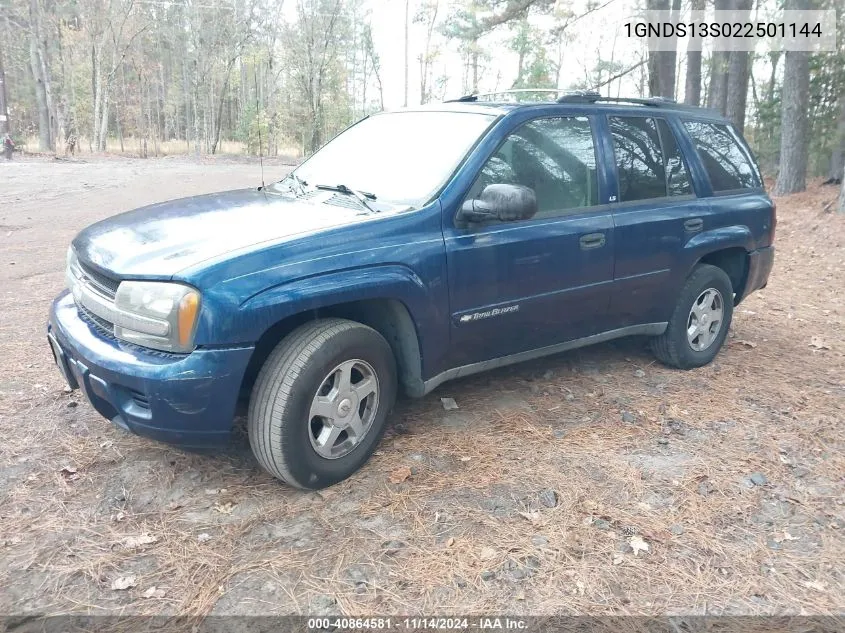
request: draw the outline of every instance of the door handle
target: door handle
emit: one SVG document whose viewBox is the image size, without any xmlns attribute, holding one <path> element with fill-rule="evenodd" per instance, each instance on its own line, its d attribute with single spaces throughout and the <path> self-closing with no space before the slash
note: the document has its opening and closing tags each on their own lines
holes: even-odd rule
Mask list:
<svg viewBox="0 0 845 633">
<path fill-rule="evenodd" d="M 579 241 L 581 249 L 584 250 L 603 247 L 606 242 L 606 237 L 604 233 L 593 233 L 582 236 Z"/>
<path fill-rule="evenodd" d="M 702 218 L 695 218 L 684 221 L 684 227 L 687 232 L 696 232 L 702 230 L 704 224 Z"/>
</svg>

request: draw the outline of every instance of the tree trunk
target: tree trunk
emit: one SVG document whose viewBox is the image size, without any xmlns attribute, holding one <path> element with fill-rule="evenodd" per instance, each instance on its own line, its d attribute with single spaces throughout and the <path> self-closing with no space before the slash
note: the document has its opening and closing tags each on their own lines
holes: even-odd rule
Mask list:
<svg viewBox="0 0 845 633">
<path fill-rule="evenodd" d="M 806 176 L 808 157 L 808 141 L 809 75 L 809 53 L 804 51 L 786 51 L 785 56 L 784 74 L 782 93 L 782 112 L 779 172 L 774 190 L 775 194 L 780 195 L 802 191 L 806 189 Z M 807 0 L 795 0 L 786 3 L 789 9 L 807 9 Z"/>
<path fill-rule="evenodd" d="M 677 57 L 677 51 L 648 51 L 649 95 L 663 97 L 669 99 L 674 98 L 675 76 L 675 65 Z M 670 7 L 669 0 L 647 0 L 647 9 L 651 11 L 669 11 Z M 672 7 L 674 13 L 680 10 L 680 0 L 673 0 Z"/>
<path fill-rule="evenodd" d="M 47 43 L 44 39 L 39 39 L 37 50 L 47 109 L 50 134 L 50 150 L 56 150 L 56 140 L 59 134 L 56 102 L 53 94 L 51 73 L 47 53 Z"/>
<path fill-rule="evenodd" d="M 220 134 L 221 130 L 223 109 L 230 79 L 232 67 L 235 61 L 234 59 L 229 62 L 226 70 L 224 82 L 220 93 L 217 112 L 216 123 L 214 130 L 214 137 L 210 149 L 210 154 L 215 154 L 220 140 Z"/>
<path fill-rule="evenodd" d="M 409 4 L 410 0 L 405 0 L 405 7 L 404 38 L 404 107 L 408 107 L 409 87 Z"/>
<path fill-rule="evenodd" d="M 52 136 L 50 110 L 44 78 L 42 73 L 43 69 L 40 58 L 39 48 L 40 44 L 37 26 L 38 22 L 38 8 L 36 0 L 31 0 L 30 7 L 30 67 L 34 82 L 34 88 L 38 113 L 39 151 L 50 151 L 52 147 Z"/>
<path fill-rule="evenodd" d="M 479 60 L 478 45 L 477 40 L 474 40 L 472 44 L 471 62 L 472 68 L 472 93 L 478 93 L 478 80 Z"/>
<path fill-rule="evenodd" d="M 730 57 L 730 65 L 728 75 L 725 115 L 737 128 L 741 133 L 744 129 L 746 113 L 749 73 L 749 59 L 750 53 L 746 51 L 732 51 Z"/>
<path fill-rule="evenodd" d="M 735 126 L 740 132 L 744 131 L 744 127 L 746 112 L 749 72 L 750 51 L 731 51 L 729 57 L 729 63 L 727 87 L 725 115 Z M 735 9 L 742 12 L 743 18 L 739 22 L 747 22 L 752 6 L 752 0 L 735 0 Z"/>
<path fill-rule="evenodd" d="M 103 102 L 102 69 L 102 47 L 92 43 L 91 55 L 92 53 L 92 84 L 93 106 L 93 115 L 91 139 L 93 143 L 93 150 L 100 151 L 101 141 L 101 122 Z"/>
<path fill-rule="evenodd" d="M 730 60 L 730 56 L 729 52 L 723 51 L 713 51 L 711 58 L 711 63 L 710 86 L 708 92 L 707 106 L 725 114 L 727 107 L 728 73 Z"/>
<path fill-rule="evenodd" d="M 109 90 L 108 81 L 104 90 L 103 88 L 102 105 L 100 115 L 101 115 L 99 137 L 99 142 L 98 151 L 105 152 L 107 148 L 107 141 L 109 122 L 110 90 Z"/>
<path fill-rule="evenodd" d="M 687 50 L 687 66 L 685 87 L 684 100 L 685 104 L 699 106 L 701 102 L 702 64 L 702 50 Z M 691 0 L 691 10 L 703 12 L 705 9 L 705 0 Z"/>
<path fill-rule="evenodd" d="M 728 81 L 728 74 L 730 63 L 730 52 L 721 50 L 714 50 L 711 57 L 710 67 L 710 82 L 708 91 L 707 106 L 717 110 L 724 115 L 727 109 Z M 733 7 L 731 0 L 715 0 L 715 10 L 729 10 Z"/>
<path fill-rule="evenodd" d="M 384 111 L 384 90 L 379 65 L 373 63 L 373 72 L 378 86 L 379 94 L 379 101 L 380 109 Z"/>
<path fill-rule="evenodd" d="M 839 200 L 838 205 L 838 212 L 845 214 L 845 172 L 841 172 L 840 175 L 842 182 L 842 186 L 840 192 Z"/>
<path fill-rule="evenodd" d="M 702 50 L 687 50 L 687 65 L 685 86 L 684 101 L 687 105 L 699 106 L 701 102 L 702 62 Z M 691 5 L 691 11 L 705 11 L 705 0 L 692 0 Z"/>
<path fill-rule="evenodd" d="M 828 181 L 833 182 L 842 178 L 843 171 L 845 168 L 845 91 L 839 96 L 840 102 L 840 112 L 838 117 L 837 126 L 833 143 L 833 148 L 829 166 Z"/>
<path fill-rule="evenodd" d="M 8 115 L 6 83 L 5 68 L 3 62 L 3 41 L 0 37 L 0 134 L 11 133 L 11 122 Z"/>
</svg>

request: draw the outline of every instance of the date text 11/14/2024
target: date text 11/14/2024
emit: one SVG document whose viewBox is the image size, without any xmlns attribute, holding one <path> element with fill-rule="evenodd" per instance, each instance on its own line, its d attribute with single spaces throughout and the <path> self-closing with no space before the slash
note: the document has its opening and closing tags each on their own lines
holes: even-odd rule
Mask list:
<svg viewBox="0 0 845 633">
<path fill-rule="evenodd" d="M 363 618 L 339 617 L 309 618 L 307 625 L 309 631 L 378 630 L 385 631 L 414 630 L 527 630 L 528 626 L 526 621 L 520 618 L 498 617 L 476 617 L 472 618 L 450 617 L 423 617 L 392 618 L 381 617 Z"/>
</svg>

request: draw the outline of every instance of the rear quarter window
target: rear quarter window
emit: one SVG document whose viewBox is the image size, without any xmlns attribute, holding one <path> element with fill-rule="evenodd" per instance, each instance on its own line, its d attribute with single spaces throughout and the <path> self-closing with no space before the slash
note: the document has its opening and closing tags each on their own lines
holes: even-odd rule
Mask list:
<svg viewBox="0 0 845 633">
<path fill-rule="evenodd" d="M 685 121 L 684 124 L 694 143 L 699 157 L 708 175 L 714 193 L 758 188 L 762 186 L 759 172 L 751 156 L 729 126 L 722 124 L 698 121 Z"/>
</svg>

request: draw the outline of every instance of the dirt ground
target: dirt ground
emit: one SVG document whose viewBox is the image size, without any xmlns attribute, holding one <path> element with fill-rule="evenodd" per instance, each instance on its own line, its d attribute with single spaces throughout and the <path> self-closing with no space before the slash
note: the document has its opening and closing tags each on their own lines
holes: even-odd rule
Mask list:
<svg viewBox="0 0 845 633">
<path fill-rule="evenodd" d="M 815 184 L 807 193 L 780 199 L 776 265 L 769 286 L 739 306 L 726 347 L 709 367 L 684 373 L 657 365 L 641 339 L 622 340 L 446 384 L 422 400 L 400 402 L 376 456 L 352 479 L 316 494 L 286 488 L 258 469 L 242 436 L 224 454 L 194 454 L 131 436 L 102 420 L 78 394 L 65 392 L 46 343 L 43 328 L 50 300 L 61 290 L 66 247 L 76 232 L 92 221 L 141 205 L 178 196 L 258 184 L 258 165 L 240 161 L 100 159 L 90 162 L 34 160 L 0 164 L 0 359 L 0 614 L 58 613 L 115 614 L 515 614 L 833 614 L 845 607 L 845 441 L 845 303 L 845 218 L 823 210 L 838 192 Z M 460 408 L 445 412 L 440 397 L 453 397 Z M 267 176 L 281 177 L 287 167 L 268 164 Z"/>
</svg>

